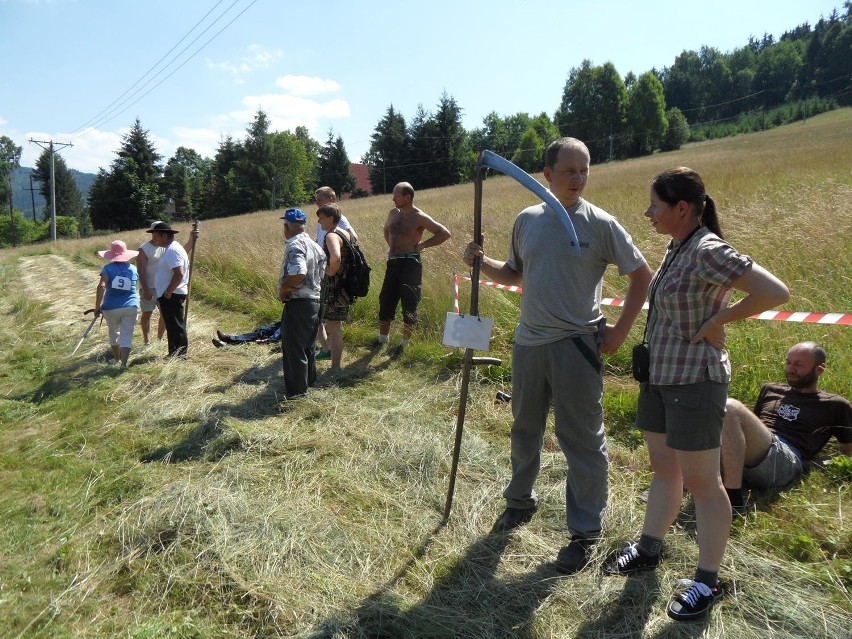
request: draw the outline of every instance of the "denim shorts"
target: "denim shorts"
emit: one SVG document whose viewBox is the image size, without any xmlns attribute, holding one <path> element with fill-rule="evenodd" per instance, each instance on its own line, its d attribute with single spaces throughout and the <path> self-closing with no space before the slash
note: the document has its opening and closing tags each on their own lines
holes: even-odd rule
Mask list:
<svg viewBox="0 0 852 639">
<path fill-rule="evenodd" d="M 765 458 L 756 466 L 752 468 L 745 468 L 743 472 L 743 479 L 753 486 L 765 489 L 773 487 L 782 488 L 793 481 L 805 471 L 802 459 L 798 451 L 784 439 L 773 433 L 772 442 Z"/>
<path fill-rule="evenodd" d="M 687 451 L 699 451 L 719 448 L 721 444 L 721 433 L 727 398 L 728 384 L 711 381 L 704 381 L 699 383 L 676 385 L 654 385 L 647 382 L 640 384 L 636 427 L 644 431 L 666 434 L 666 444 L 673 449 Z"/>
</svg>

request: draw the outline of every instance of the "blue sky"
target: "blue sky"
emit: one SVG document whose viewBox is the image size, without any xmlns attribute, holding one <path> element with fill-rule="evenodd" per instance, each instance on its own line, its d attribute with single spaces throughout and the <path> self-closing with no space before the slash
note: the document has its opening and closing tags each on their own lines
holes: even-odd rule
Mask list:
<svg viewBox="0 0 852 639">
<path fill-rule="evenodd" d="M 0 0 L 0 132 L 24 147 L 22 166 L 33 166 L 41 150 L 30 138 L 74 144 L 61 152 L 69 168 L 90 172 L 110 166 L 123 135 L 138 117 L 166 161 L 181 144 L 211 158 L 225 135 L 241 139 L 259 107 L 270 116 L 273 131 L 307 126 L 314 138 L 324 143 L 329 129 L 342 136 L 351 160 L 357 161 L 367 149 L 375 126 L 391 104 L 409 121 L 420 104 L 432 111 L 444 90 L 458 101 L 467 130 L 477 127 L 491 110 L 505 116 L 522 111 L 552 115 L 559 104 L 568 72 L 587 58 L 597 65 L 611 61 L 622 76 L 671 65 L 680 52 L 708 45 L 725 52 L 744 45 L 749 37 L 780 33 L 842 9 L 842 0 L 720 0 L 700 2 L 649 0 L 572 1 L 504 0 L 358 1 L 292 2 L 283 0 Z"/>
</svg>

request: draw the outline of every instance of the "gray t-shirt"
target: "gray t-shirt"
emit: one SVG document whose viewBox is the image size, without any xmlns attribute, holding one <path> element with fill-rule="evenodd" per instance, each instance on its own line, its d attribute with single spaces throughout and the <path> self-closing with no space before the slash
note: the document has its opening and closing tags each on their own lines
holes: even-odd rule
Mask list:
<svg viewBox="0 0 852 639">
<path fill-rule="evenodd" d="M 285 279 L 289 276 L 301 274 L 305 276 L 298 288 L 292 292 L 291 299 L 307 298 L 312 299 L 320 299 L 321 284 L 324 273 L 326 258 L 320 246 L 309 237 L 307 233 L 302 232 L 289 239 L 285 243 L 285 252 L 280 271 L 278 284 L 279 288 Z"/>
<path fill-rule="evenodd" d="M 644 257 L 633 244 L 630 236 L 614 217 L 581 198 L 579 203 L 567 210 L 580 242 L 580 256 L 576 254 L 573 243 L 557 213 L 544 203 L 530 207 L 518 214 L 514 224 L 507 265 L 522 275 L 523 283 L 520 318 L 515 334 L 516 344 L 529 346 L 545 344 L 576 335 L 594 333 L 602 314 L 600 310 L 602 278 L 608 265 L 615 264 L 620 275 L 627 275 L 646 264 Z"/>
</svg>

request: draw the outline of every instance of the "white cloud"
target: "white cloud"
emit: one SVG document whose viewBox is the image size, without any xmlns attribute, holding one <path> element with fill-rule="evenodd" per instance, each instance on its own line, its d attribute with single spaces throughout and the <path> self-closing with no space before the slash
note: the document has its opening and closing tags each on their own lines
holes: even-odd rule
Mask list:
<svg viewBox="0 0 852 639">
<path fill-rule="evenodd" d="M 313 137 L 323 137 L 329 120 L 348 118 L 351 114 L 349 103 L 345 100 L 337 98 L 326 101 L 317 101 L 294 95 L 282 94 L 267 94 L 255 96 L 247 96 L 242 99 L 245 109 L 231 112 L 226 115 L 231 122 L 242 124 L 244 130 L 254 119 L 258 109 L 263 110 L 270 120 L 270 131 L 294 131 L 297 126 L 307 127 Z"/>
<path fill-rule="evenodd" d="M 108 169 L 121 145 L 122 137 L 128 129 L 117 132 L 89 128 L 73 137 L 67 134 L 59 134 L 53 139 L 61 141 L 69 141 L 74 145 L 61 151 L 68 168 L 90 173 L 96 173 L 101 168 Z"/>
<path fill-rule="evenodd" d="M 319 95 L 319 94 L 336 92 L 340 90 L 340 86 L 336 81 L 332 80 L 300 75 L 285 75 L 276 79 L 276 85 L 289 93 L 300 96 Z"/>
<path fill-rule="evenodd" d="M 267 49 L 259 45 L 251 45 L 248 49 L 247 54 L 242 56 L 234 61 L 229 61 L 215 62 L 207 60 L 208 69 L 222 71 L 233 76 L 235 81 L 239 84 L 244 83 L 243 76 L 256 69 L 264 69 L 270 67 L 273 63 L 284 55 L 283 51 L 279 49 Z"/>
<path fill-rule="evenodd" d="M 73 136 L 67 133 L 50 133 L 42 131 L 30 131 L 23 135 L 7 134 L 22 147 L 21 166 L 34 167 L 38 159 L 50 141 L 54 142 L 56 152 L 61 155 L 68 168 L 89 173 L 97 173 L 99 168 L 108 168 L 120 146 L 123 132 L 112 132 L 93 129 L 87 129 Z M 29 140 L 44 141 L 41 146 Z M 60 144 L 70 142 L 72 146 Z"/>
<path fill-rule="evenodd" d="M 214 157 L 219 146 L 220 141 L 229 134 L 219 129 L 201 128 L 175 127 L 173 131 L 175 138 L 173 146 L 167 156 L 164 154 L 166 161 L 173 156 L 179 146 L 181 146 L 192 149 L 199 153 L 201 156 L 210 158 Z M 240 138 L 242 132 L 237 133 L 230 133 L 234 138 Z"/>
</svg>

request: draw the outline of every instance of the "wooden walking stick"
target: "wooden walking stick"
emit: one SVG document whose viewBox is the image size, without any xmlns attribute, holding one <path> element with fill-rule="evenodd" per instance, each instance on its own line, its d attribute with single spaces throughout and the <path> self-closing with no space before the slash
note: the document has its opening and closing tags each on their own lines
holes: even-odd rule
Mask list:
<svg viewBox="0 0 852 639">
<path fill-rule="evenodd" d="M 187 296 L 185 300 L 184 316 L 183 319 L 185 324 L 186 324 L 188 316 L 191 287 L 191 283 L 194 259 L 197 240 L 197 232 L 200 221 L 194 220 L 191 233 L 193 238 L 193 243 L 190 255 L 188 271 L 187 290 Z"/>
</svg>

